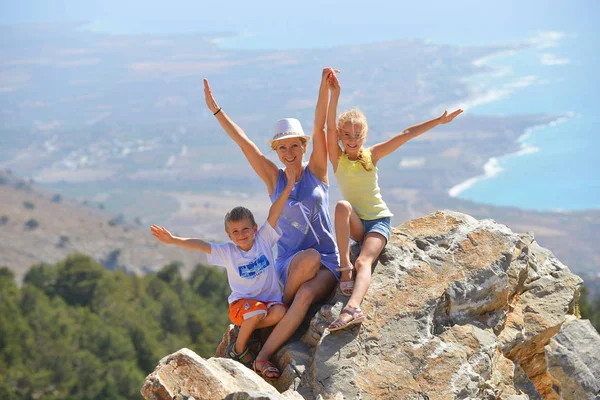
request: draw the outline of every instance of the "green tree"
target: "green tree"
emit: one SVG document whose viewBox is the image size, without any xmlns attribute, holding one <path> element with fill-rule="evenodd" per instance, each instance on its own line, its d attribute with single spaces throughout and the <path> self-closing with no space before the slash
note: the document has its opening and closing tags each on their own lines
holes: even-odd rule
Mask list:
<svg viewBox="0 0 600 400">
<path fill-rule="evenodd" d="M 181 277 L 179 264 L 169 264 L 157 273 L 139 277 L 129 275 L 122 271 L 109 271 L 85 255 L 75 254 L 53 265 L 35 265 L 26 274 L 22 287 L 16 285 L 13 272 L 6 267 L 0 268 L 0 399 L 54 400 L 65 399 L 111 399 L 120 400 L 139 398 L 139 390 L 146 375 L 151 372 L 162 357 L 183 347 L 189 347 L 205 357 L 212 355 L 228 323 L 227 308 L 228 284 L 223 270 L 199 265 L 188 282 Z"/>
</svg>

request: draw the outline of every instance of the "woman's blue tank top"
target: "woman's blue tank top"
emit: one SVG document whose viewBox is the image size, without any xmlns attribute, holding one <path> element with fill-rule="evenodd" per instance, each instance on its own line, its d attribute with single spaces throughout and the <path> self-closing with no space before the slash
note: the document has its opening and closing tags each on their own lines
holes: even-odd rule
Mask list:
<svg viewBox="0 0 600 400">
<path fill-rule="evenodd" d="M 279 219 L 277 225 L 282 230 L 282 235 L 278 242 L 278 252 L 276 262 L 276 267 L 280 277 L 280 281 L 285 284 L 287 276 L 287 268 L 294 255 L 300 251 L 312 248 L 318 251 L 321 255 L 321 262 L 339 279 L 340 274 L 334 269 L 339 267 L 339 254 L 334 236 L 332 223 L 329 210 L 328 186 L 314 175 L 306 165 L 301 177 L 292 190 Z M 284 170 L 280 168 L 274 192 L 270 197 L 273 203 L 280 195 L 287 184 L 287 178 Z"/>
</svg>

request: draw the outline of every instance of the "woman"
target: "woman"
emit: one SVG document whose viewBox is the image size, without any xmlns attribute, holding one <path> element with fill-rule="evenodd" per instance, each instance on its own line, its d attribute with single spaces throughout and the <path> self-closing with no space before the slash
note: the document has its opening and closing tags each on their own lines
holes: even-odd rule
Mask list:
<svg viewBox="0 0 600 400">
<path fill-rule="evenodd" d="M 212 95 L 208 81 L 204 80 L 205 99 L 208 107 L 231 138 L 238 144 L 254 170 L 264 182 L 272 201 L 276 200 L 287 183 L 285 169 L 293 168 L 296 182 L 277 225 L 283 233 L 278 245 L 278 254 L 276 265 L 280 281 L 284 285 L 283 302 L 290 307 L 286 314 L 274 329 L 258 354 L 254 363 L 254 370 L 268 378 L 277 378 L 281 373 L 269 360 L 274 353 L 299 327 L 311 304 L 323 298 L 333 290 L 339 278 L 339 257 L 333 233 L 333 226 L 329 212 L 327 161 L 327 150 L 325 126 L 328 98 L 327 78 L 334 72 L 328 68 L 323 70 L 316 109 L 313 131 L 313 149 L 308 163 L 304 165 L 303 160 L 310 137 L 305 135 L 299 122 L 294 119 L 284 119 L 277 122 L 273 139 L 269 142 L 285 168 L 280 170 L 274 163 L 264 156 L 258 148 L 218 105 Z"/>
</svg>

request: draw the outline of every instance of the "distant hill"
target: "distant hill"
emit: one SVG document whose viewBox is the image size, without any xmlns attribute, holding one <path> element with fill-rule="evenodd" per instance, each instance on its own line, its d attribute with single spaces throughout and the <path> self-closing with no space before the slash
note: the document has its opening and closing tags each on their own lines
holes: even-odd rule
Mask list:
<svg viewBox="0 0 600 400">
<path fill-rule="evenodd" d="M 25 273 L 33 264 L 44 263 L 54 263 L 75 252 L 86 254 L 110 269 L 121 269 L 138 274 L 154 271 L 173 261 L 181 261 L 183 273 L 189 273 L 194 265 L 207 262 L 204 254 L 167 246 L 157 241 L 148 231 L 148 227 L 129 220 L 125 216 L 108 213 L 95 206 L 87 205 L 61 195 L 44 191 L 31 182 L 15 177 L 8 171 L 0 171 L 0 266 L 6 266 L 14 271 L 17 281 L 21 281 Z"/>
</svg>

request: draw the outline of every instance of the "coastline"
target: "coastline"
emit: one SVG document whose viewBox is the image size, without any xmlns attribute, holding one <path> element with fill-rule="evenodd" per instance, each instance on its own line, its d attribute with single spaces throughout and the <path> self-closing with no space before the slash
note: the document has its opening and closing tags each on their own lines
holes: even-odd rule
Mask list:
<svg viewBox="0 0 600 400">
<path fill-rule="evenodd" d="M 542 150 L 540 147 L 536 147 L 526 142 L 532 136 L 533 132 L 543 130 L 557 125 L 566 122 L 575 116 L 571 111 L 546 124 L 535 125 L 525 129 L 524 133 L 518 137 L 515 143 L 519 144 L 519 150 L 499 156 L 490 157 L 483 166 L 484 174 L 470 178 L 450 188 L 447 193 L 451 197 L 466 200 L 470 200 L 460 196 L 463 193 L 481 181 L 492 179 L 501 173 L 507 168 L 502 166 L 502 162 L 514 157 L 518 157 L 536 153 Z"/>
</svg>

